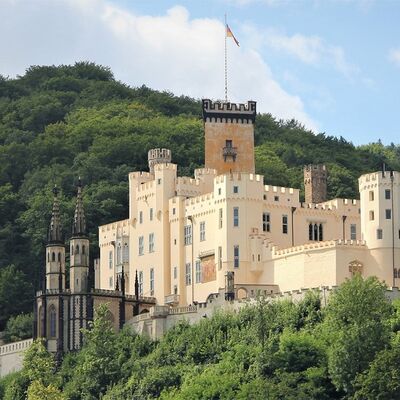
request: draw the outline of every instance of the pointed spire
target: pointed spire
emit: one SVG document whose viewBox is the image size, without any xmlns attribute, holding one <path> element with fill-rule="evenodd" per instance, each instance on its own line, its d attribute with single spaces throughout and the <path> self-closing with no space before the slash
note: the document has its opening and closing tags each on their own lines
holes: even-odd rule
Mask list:
<svg viewBox="0 0 400 400">
<path fill-rule="evenodd" d="M 77 188 L 77 195 L 75 211 L 73 224 L 72 228 L 72 232 L 73 236 L 86 236 L 86 222 L 83 205 L 82 192 L 82 184 L 80 176 L 79 178 Z"/>
<path fill-rule="evenodd" d="M 58 195 L 59 191 L 56 184 L 53 189 L 54 198 L 53 202 L 53 206 L 50 224 L 48 232 L 48 244 L 57 243 L 63 243 L 62 232 L 60 217 L 60 211 L 59 206 Z"/>
<path fill-rule="evenodd" d="M 134 288 L 136 300 L 140 299 L 139 298 L 139 287 L 138 276 L 138 272 L 136 269 L 135 278 Z"/>
</svg>

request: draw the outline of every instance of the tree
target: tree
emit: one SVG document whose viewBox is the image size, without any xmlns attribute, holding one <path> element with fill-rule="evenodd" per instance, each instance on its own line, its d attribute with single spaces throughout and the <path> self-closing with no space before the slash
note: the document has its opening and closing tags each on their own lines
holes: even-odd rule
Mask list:
<svg viewBox="0 0 400 400">
<path fill-rule="evenodd" d="M 389 318 L 391 310 L 391 304 L 385 296 L 385 286 L 374 277 L 370 277 L 364 280 L 360 275 L 356 275 L 352 280 L 348 280 L 337 289 L 330 300 L 326 309 L 325 332 L 329 344 L 328 357 L 328 364 L 330 376 L 337 389 L 351 394 L 354 390 L 353 386 L 355 377 L 367 368 L 377 353 L 388 345 L 389 339 Z"/>
<path fill-rule="evenodd" d="M 27 400 L 63 400 L 66 398 L 62 394 L 59 389 L 51 384 L 46 386 L 40 381 L 36 380 L 32 382 L 27 391 Z"/>
<path fill-rule="evenodd" d="M 29 310 L 32 308 L 32 302 L 33 294 L 32 285 L 27 280 L 26 276 L 13 265 L 0 269 L 0 330 L 4 329 L 7 321 L 12 315 L 16 315 Z M 25 296 L 20 296 L 22 292 Z M 20 299 L 17 301 L 14 299 Z"/>
<path fill-rule="evenodd" d="M 26 339 L 32 337 L 33 318 L 33 314 L 31 313 L 29 314 L 20 314 L 15 317 L 11 317 L 7 322 L 6 327 L 4 333 L 4 340 L 7 342 L 12 342 L 21 340 Z"/>
</svg>

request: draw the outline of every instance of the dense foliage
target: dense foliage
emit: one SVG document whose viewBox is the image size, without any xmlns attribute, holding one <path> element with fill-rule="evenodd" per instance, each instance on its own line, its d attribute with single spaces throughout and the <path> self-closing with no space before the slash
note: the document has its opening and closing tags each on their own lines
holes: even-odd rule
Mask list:
<svg viewBox="0 0 400 400">
<path fill-rule="evenodd" d="M 161 93 L 144 87 L 131 88 L 115 80 L 110 69 L 82 61 L 72 66 L 34 66 L 29 68 L 23 76 L 11 80 L 0 76 L 0 271 L 13 264 L 28 287 L 21 291 L 27 300 L 0 311 L 0 331 L 10 315 L 29 311 L 34 288 L 39 288 L 44 268 L 44 244 L 51 206 L 51 188 L 56 183 L 61 189 L 61 209 L 66 238 L 70 232 L 73 210 L 74 185 L 80 175 L 85 185 L 84 200 L 92 243 L 92 260 L 97 250 L 97 227 L 102 224 L 128 217 L 128 171 L 147 169 L 147 150 L 154 147 L 166 147 L 172 149 L 173 161 L 179 165 L 179 174 L 191 174 L 193 169 L 203 164 L 203 132 L 200 101 L 185 97 L 177 97 L 165 92 Z M 295 121 L 281 121 L 268 114 L 258 115 L 255 134 L 257 171 L 265 175 L 266 183 L 302 187 L 302 165 L 309 163 L 325 162 L 329 169 L 329 196 L 334 197 L 357 197 L 357 177 L 362 173 L 379 169 L 384 161 L 393 169 L 400 169 L 400 146 L 384 146 L 378 143 L 357 147 L 342 138 L 312 133 Z M 0 274 L 0 297 L 11 296 L 4 275 Z"/>
<path fill-rule="evenodd" d="M 397 300 L 392 304 L 385 298 L 385 287 L 375 278 L 363 279 L 359 276 L 345 282 L 330 298 L 326 308 L 322 308 L 319 295 L 310 291 L 301 302 L 259 299 L 256 304 L 249 304 L 236 313 L 219 313 L 192 326 L 183 321 L 173 328 L 158 343 L 132 333 L 126 328 L 118 334 L 113 331 L 109 322 L 107 306 L 103 305 L 97 310 L 95 320 L 90 330 L 84 331 L 85 344 L 81 352 L 68 354 L 57 370 L 53 357 L 46 351 L 41 342 L 37 342 L 28 350 L 22 371 L 0 381 L 5 400 L 23 399 L 26 392 L 28 400 L 40 399 L 59 400 L 94 400 L 100 398 L 107 400 L 127 399 L 142 400 L 154 398 L 192 400 L 200 399 L 305 400 L 352 399 L 357 400 L 396 399 L 400 397 L 400 304 Z"/>
</svg>

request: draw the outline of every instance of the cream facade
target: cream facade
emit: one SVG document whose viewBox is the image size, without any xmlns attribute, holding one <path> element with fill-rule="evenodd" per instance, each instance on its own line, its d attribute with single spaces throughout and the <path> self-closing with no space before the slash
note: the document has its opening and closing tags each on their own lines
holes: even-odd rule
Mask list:
<svg viewBox="0 0 400 400">
<path fill-rule="evenodd" d="M 226 299 L 252 297 L 258 292 L 268 294 L 315 287 L 339 285 L 356 272 L 366 276 L 374 275 L 391 286 L 397 286 L 400 255 L 400 174 L 396 172 L 379 172 L 363 175 L 359 180 L 360 200 L 344 199 L 326 200 L 327 172 L 325 166 L 306 166 L 304 171 L 307 200 L 317 199 L 318 203 L 300 202 L 299 189 L 279 187 L 268 185 L 268 178 L 254 173 L 254 125 L 256 114 L 255 102 L 239 105 L 203 100 L 206 168 L 195 170 L 194 177 L 177 177 L 177 164 L 171 163 L 172 155 L 168 149 L 152 149 L 149 153 L 149 172 L 133 172 L 129 174 L 129 218 L 99 227 L 100 260 L 96 268 L 96 281 L 101 289 L 113 289 L 124 273 L 127 293 L 133 294 L 136 274 L 141 296 L 155 296 L 158 305 L 187 306 L 205 302 L 212 294 L 224 292 Z"/>
</svg>

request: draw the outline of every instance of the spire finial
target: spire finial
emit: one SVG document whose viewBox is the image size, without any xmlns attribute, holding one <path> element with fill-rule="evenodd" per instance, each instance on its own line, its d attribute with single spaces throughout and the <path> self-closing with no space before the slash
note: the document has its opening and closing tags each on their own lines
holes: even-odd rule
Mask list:
<svg viewBox="0 0 400 400">
<path fill-rule="evenodd" d="M 73 236 L 86 236 L 86 222 L 83 205 L 82 192 L 82 183 L 80 175 L 78 179 L 77 190 L 77 194 L 75 211 L 73 224 L 72 228 L 72 232 Z"/>
<path fill-rule="evenodd" d="M 63 243 L 62 236 L 62 230 L 60 216 L 59 203 L 58 196 L 59 190 L 56 184 L 52 190 L 54 196 L 53 205 L 51 219 L 49 228 L 48 233 L 48 243 Z"/>
</svg>

